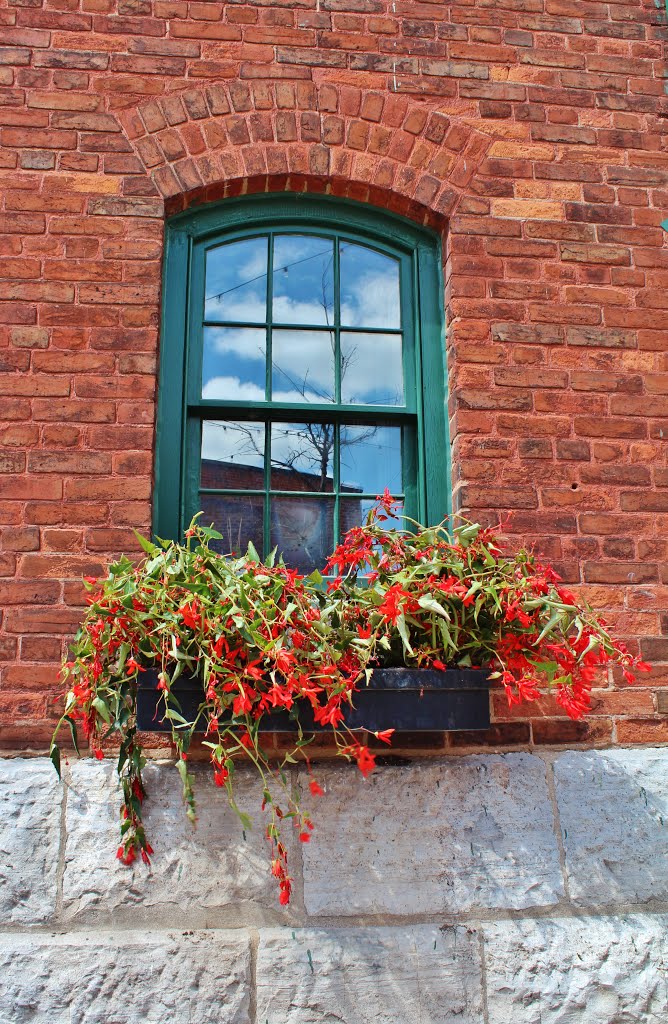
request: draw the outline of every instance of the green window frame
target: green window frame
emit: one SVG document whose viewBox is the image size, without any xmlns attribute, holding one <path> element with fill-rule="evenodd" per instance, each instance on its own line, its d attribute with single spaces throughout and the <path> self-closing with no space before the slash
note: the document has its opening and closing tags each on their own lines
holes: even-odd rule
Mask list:
<svg viewBox="0 0 668 1024">
<path fill-rule="evenodd" d="M 263 546 L 266 552 L 271 545 L 272 502 L 288 493 L 294 501 L 294 490 L 282 491 L 273 480 L 268 438 L 275 424 L 333 425 L 333 463 L 329 495 L 334 501 L 334 533 L 339 522 L 340 505 L 346 498 L 338 467 L 339 442 L 350 425 L 400 426 L 405 514 L 426 523 L 439 523 L 450 510 L 450 450 L 447 426 L 447 384 L 440 239 L 437 234 L 400 217 L 357 202 L 326 197 L 287 193 L 236 198 L 174 216 L 166 224 L 155 466 L 153 526 L 156 537 L 178 539 L 201 503 L 200 471 L 203 431 L 211 431 L 206 421 L 264 424 L 265 450 L 261 493 L 264 501 Z M 276 239 L 292 235 L 333 241 L 334 321 L 327 324 L 335 351 L 335 384 L 327 401 L 272 401 L 272 337 L 285 326 L 272 323 L 272 255 Z M 266 392 L 263 402 L 203 396 L 202 369 L 207 328 L 226 326 L 221 320 L 212 325 L 205 317 L 205 261 L 209 252 L 227 244 L 250 239 L 268 239 L 266 322 L 236 325 L 266 332 Z M 400 267 L 402 357 L 405 401 L 403 405 L 367 405 L 342 402 L 340 351 L 346 329 L 340 322 L 339 251 L 352 244 L 392 258 Z M 214 489 L 212 493 L 229 496 L 246 492 Z M 300 324 L 294 330 L 312 331 L 315 326 Z M 305 491 L 304 498 L 312 501 L 315 495 Z"/>
</svg>

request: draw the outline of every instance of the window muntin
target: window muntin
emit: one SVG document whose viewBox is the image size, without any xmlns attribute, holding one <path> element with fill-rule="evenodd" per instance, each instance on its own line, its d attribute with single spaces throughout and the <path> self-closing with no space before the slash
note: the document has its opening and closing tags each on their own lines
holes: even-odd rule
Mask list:
<svg viewBox="0 0 668 1024">
<path fill-rule="evenodd" d="M 362 518 L 384 486 L 405 502 L 408 515 L 438 521 L 446 513 L 447 459 L 440 274 L 436 239 L 407 224 L 360 206 L 300 197 L 267 197 L 234 201 L 176 219 L 168 227 L 156 484 L 156 534 L 177 536 L 198 509 L 224 534 L 221 550 L 243 550 L 248 540 L 266 551 L 277 544 L 287 560 L 303 571 L 322 564 L 340 535 Z M 430 475 L 423 472 L 428 449 L 439 458 Z M 174 439 L 183 436 L 181 459 L 174 459 Z M 178 503 L 169 492 L 169 483 L 178 484 Z M 347 208 L 343 217 L 331 215 L 334 206 Z M 178 377 L 179 352 L 185 372 Z M 421 380 L 430 381 L 424 395 Z"/>
</svg>

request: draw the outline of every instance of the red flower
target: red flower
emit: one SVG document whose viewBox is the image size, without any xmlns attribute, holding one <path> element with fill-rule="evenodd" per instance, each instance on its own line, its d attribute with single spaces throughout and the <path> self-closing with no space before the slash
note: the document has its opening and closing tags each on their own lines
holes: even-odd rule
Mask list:
<svg viewBox="0 0 668 1024">
<path fill-rule="evenodd" d="M 391 742 L 391 737 L 395 730 L 394 728 L 392 728 L 382 731 L 376 731 L 373 733 L 375 737 L 383 742 L 390 744 Z"/>
<path fill-rule="evenodd" d="M 365 779 L 375 769 L 375 756 L 366 746 L 358 745 L 354 754 L 358 767 Z"/>
<path fill-rule="evenodd" d="M 320 796 L 324 795 L 324 791 L 315 779 L 311 779 L 309 783 L 309 788 L 312 795 L 316 796 Z"/>
<path fill-rule="evenodd" d="M 385 599 L 377 609 L 380 614 L 388 618 L 394 625 L 403 613 L 403 609 L 402 598 L 404 602 L 411 600 L 411 595 L 407 592 L 398 584 L 393 584 L 386 592 Z"/>
<path fill-rule="evenodd" d="M 201 619 L 197 609 L 197 604 L 193 603 L 192 605 L 184 605 L 179 609 L 179 613 L 185 626 L 195 629 L 199 628 Z"/>
</svg>

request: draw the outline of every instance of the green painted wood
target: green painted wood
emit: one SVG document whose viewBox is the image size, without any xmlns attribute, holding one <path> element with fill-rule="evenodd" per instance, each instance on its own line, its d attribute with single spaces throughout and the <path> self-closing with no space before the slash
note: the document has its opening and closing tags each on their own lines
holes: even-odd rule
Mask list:
<svg viewBox="0 0 668 1024">
<path fill-rule="evenodd" d="M 183 443 L 185 367 L 186 348 L 184 343 L 187 311 L 187 294 L 184 294 L 183 281 L 187 280 L 190 250 L 190 242 L 187 232 L 175 226 L 168 226 L 165 243 L 164 284 L 162 298 L 162 327 L 160 339 L 160 363 L 156 431 L 153 519 L 154 533 L 166 539 L 179 538 L 181 534 L 181 455 Z"/>
<path fill-rule="evenodd" d="M 337 454 L 340 449 L 340 428 L 343 422 L 401 426 L 406 512 L 424 521 L 437 522 L 449 511 L 450 478 L 440 240 L 437 235 L 397 216 L 358 203 L 325 197 L 283 194 L 240 198 L 178 215 L 167 224 L 162 321 L 160 385 L 153 532 L 162 537 L 178 537 L 200 501 L 199 476 L 202 419 L 261 420 L 269 425 L 270 421 L 334 423 Z M 212 247 L 242 238 L 266 236 L 269 249 L 266 323 L 250 325 L 267 329 L 267 399 L 271 392 L 271 329 L 285 324 L 272 324 L 273 234 L 288 230 L 331 238 L 335 244 L 335 346 L 340 351 L 339 239 L 368 246 L 400 261 L 406 405 L 386 407 L 356 406 L 340 404 L 340 369 L 337 361 L 334 402 L 314 404 L 221 402 L 201 398 L 203 326 L 241 326 L 236 322 L 204 321 L 205 254 Z M 270 527 L 269 497 L 282 492 L 271 491 L 268 463 L 265 470 L 264 535 L 268 546 Z M 368 333 L 401 333 L 377 328 Z M 300 324 L 293 329 L 308 330 L 317 327 Z M 336 486 L 336 509 L 338 522 L 339 490 Z M 338 484 L 338 458 L 334 474 Z"/>
</svg>

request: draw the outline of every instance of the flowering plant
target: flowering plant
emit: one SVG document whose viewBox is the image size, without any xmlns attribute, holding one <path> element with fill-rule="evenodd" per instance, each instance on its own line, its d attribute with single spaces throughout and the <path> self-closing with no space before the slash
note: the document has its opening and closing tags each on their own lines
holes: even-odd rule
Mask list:
<svg viewBox="0 0 668 1024">
<path fill-rule="evenodd" d="M 567 714 L 576 719 L 585 714 L 597 668 L 614 661 L 631 681 L 633 669 L 648 668 L 609 635 L 601 619 L 560 584 L 559 577 L 524 550 L 505 554 L 494 532 L 464 521 L 447 534 L 442 525 L 427 529 L 414 522 L 408 532 L 384 527 L 397 508 L 386 491 L 364 525 L 350 529 L 325 566 L 329 582 L 317 571 L 306 579 L 271 556 L 262 562 L 251 544 L 244 558 L 222 557 L 210 547 L 221 535 L 192 521 L 184 543 L 140 541 L 146 555 L 137 565 L 125 558 L 111 565 L 106 579 L 86 579 L 90 605 L 62 673 L 69 690 L 50 750 L 55 768 L 61 770 L 57 731 L 67 721 L 76 748 L 78 724 L 99 759 L 105 742 L 115 737 L 119 744 L 118 772 L 122 787 L 120 860 L 129 865 L 139 856 L 148 863 L 152 850 L 142 823 L 144 755 L 136 725 L 137 677 L 149 667 L 157 669 L 162 716 L 169 722 L 188 815 L 195 820 L 195 801 L 188 757 L 195 729 L 204 731 L 214 776 L 247 828 L 251 824 L 234 802 L 235 763 L 241 756 L 255 765 L 262 782 L 262 808 L 270 814 L 266 832 L 281 903 L 290 902 L 291 881 L 281 827 L 291 821 L 303 843 L 310 840 L 313 821 L 289 786 L 285 768 L 301 757 L 308 767 L 310 795 L 317 798 L 323 791 L 311 773 L 307 737 L 299 717 L 306 707 L 317 724 L 330 729 L 339 754 L 355 761 L 366 777 L 376 761 L 362 734 L 347 729 L 343 714 L 376 667 L 396 665 L 443 669 L 449 666 L 484 667 L 504 685 L 510 703 L 537 698 L 541 687 L 550 687 Z M 278 708 L 290 712 L 297 730 L 293 749 L 276 762 L 263 750 L 260 733 L 263 720 Z M 173 686 L 181 675 L 198 675 L 204 688 L 195 721 L 185 719 Z M 392 727 L 372 734 L 389 744 Z"/>
</svg>

